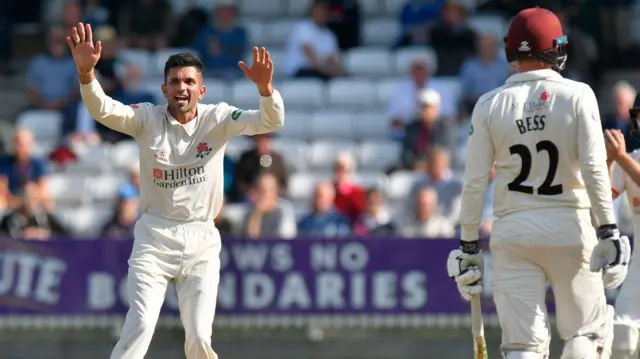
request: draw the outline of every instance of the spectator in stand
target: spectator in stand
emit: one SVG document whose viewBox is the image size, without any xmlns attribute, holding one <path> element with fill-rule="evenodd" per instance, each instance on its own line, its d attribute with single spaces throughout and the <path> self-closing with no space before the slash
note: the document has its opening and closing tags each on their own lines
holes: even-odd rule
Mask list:
<svg viewBox="0 0 640 359">
<path fill-rule="evenodd" d="M 129 0 L 120 17 L 120 24 L 119 29 L 123 37 L 127 42 L 130 47 L 151 50 L 161 49 L 166 47 L 171 36 L 172 8 L 166 0 Z"/>
<path fill-rule="evenodd" d="M 19 198 L 15 196 L 10 192 L 9 187 L 8 178 L 4 177 L 0 177 L 0 218 L 6 214 L 11 210 L 17 207 L 19 203 Z"/>
<path fill-rule="evenodd" d="M 572 24 L 572 20 L 575 14 L 571 7 L 563 7 L 555 6 L 551 8 L 562 23 L 564 32 L 571 41 L 567 44 L 567 63 L 564 72 L 566 73 L 565 77 L 578 81 L 585 82 L 593 87 L 594 79 L 592 75 L 592 68 L 597 63 L 599 51 L 598 46 L 593 37 Z"/>
<path fill-rule="evenodd" d="M 354 226 L 354 234 L 359 236 L 378 237 L 392 237 L 396 235 L 398 229 L 396 225 L 392 220 L 390 214 L 385 206 L 382 192 L 378 189 L 371 189 L 367 191 L 366 197 L 367 199 L 365 212 L 358 220 Z"/>
<path fill-rule="evenodd" d="M 0 234 L 13 237 L 11 238 L 30 240 L 47 240 L 52 236 L 60 236 L 67 235 L 68 231 L 63 227 L 58 220 L 44 209 L 39 198 L 39 189 L 36 183 L 30 183 L 26 185 L 18 208 L 4 216 L 0 223 Z"/>
<path fill-rule="evenodd" d="M 259 175 L 249 194 L 250 202 L 250 208 L 241 224 L 241 235 L 252 239 L 267 238 L 272 238 L 291 239 L 296 236 L 297 231 L 295 210 L 292 204 L 285 200 L 279 195 L 280 191 L 277 178 L 273 174 L 268 172 L 264 172 Z"/>
<path fill-rule="evenodd" d="M 451 136 L 451 126 L 449 122 L 442 119 L 440 115 L 441 101 L 441 96 L 436 90 L 428 88 L 421 91 L 419 97 L 421 108 L 420 118 L 410 124 L 406 127 L 402 153 L 402 164 L 405 169 L 420 171 L 426 170 L 427 156 L 431 147 L 435 145 L 449 148 Z"/>
<path fill-rule="evenodd" d="M 430 37 L 429 35 L 430 27 L 434 21 L 438 19 L 442 5 L 445 0 L 409 0 L 403 6 L 400 12 L 401 35 L 394 47 L 397 48 L 408 46 L 428 45 Z"/>
<path fill-rule="evenodd" d="M 94 34 L 95 41 L 101 41 L 102 49 L 101 57 L 95 69 L 100 76 L 100 83 L 104 91 L 109 95 L 113 95 L 120 85 L 117 75 L 118 56 L 120 49 L 120 45 L 116 29 L 111 26 L 103 26 L 95 29 Z"/>
<path fill-rule="evenodd" d="M 327 182 L 322 182 L 317 185 L 315 189 L 312 207 L 312 211 L 303 217 L 298 223 L 298 234 L 306 236 L 332 238 L 349 236 L 351 233 L 351 229 L 348 218 L 336 209 L 334 204 L 335 198 L 335 189 L 331 183 Z"/>
<path fill-rule="evenodd" d="M 267 171 L 273 174 L 277 179 L 282 194 L 286 193 L 288 182 L 288 174 L 286 165 L 282 155 L 272 149 L 271 144 L 270 134 L 262 134 L 253 136 L 254 147 L 246 152 L 242 153 L 236 164 L 233 179 L 233 194 L 232 198 L 236 201 L 245 201 L 247 192 L 260 173 Z"/>
<path fill-rule="evenodd" d="M 470 115 L 477 101 L 480 96 L 505 84 L 505 82 L 510 73 L 509 65 L 503 57 L 498 56 L 498 45 L 495 38 L 490 34 L 482 34 L 478 37 L 477 50 L 477 55 L 466 60 L 462 66 L 460 73 L 462 84 L 463 97 L 465 113 Z"/>
<path fill-rule="evenodd" d="M 348 50 L 352 48 L 360 46 L 361 40 L 361 14 L 359 0 L 328 0 L 329 10 L 328 20 L 327 24 L 329 28 L 336 36 L 338 41 L 338 45 L 341 50 Z"/>
<path fill-rule="evenodd" d="M 192 0 L 188 1 L 182 0 L 171 0 L 173 10 L 175 16 L 178 20 L 177 27 L 172 42 L 172 47 L 188 47 L 192 46 L 203 29 L 208 25 L 211 12 L 215 4 L 210 0 Z"/>
<path fill-rule="evenodd" d="M 453 223 L 457 223 L 459 219 L 461 205 L 462 181 L 456 178 L 450 168 L 450 153 L 447 148 L 439 147 L 433 147 L 430 151 L 427 161 L 427 175 L 425 180 L 416 184 L 411 192 L 410 199 L 418 198 L 417 193 L 425 187 L 433 188 L 437 191 L 439 199 L 438 204 L 438 213 L 446 217 Z"/>
<path fill-rule="evenodd" d="M 640 140 L 631 134 L 631 129 L 629 110 L 633 106 L 636 95 L 636 90 L 631 84 L 626 81 L 618 81 L 613 88 L 613 102 L 614 112 L 606 114 L 602 119 L 602 124 L 604 129 L 616 129 L 621 130 L 625 137 L 627 152 L 630 152 L 639 148 L 640 148 Z"/>
<path fill-rule="evenodd" d="M 199 53 L 201 59 L 208 70 L 206 74 L 210 76 L 228 78 L 235 78 L 244 75 L 237 64 L 242 61 L 248 44 L 247 32 L 244 27 L 238 24 L 238 6 L 231 1 L 226 0 L 215 4 L 213 11 L 212 22 L 202 30 L 197 39 L 195 44 L 195 48 Z"/>
<path fill-rule="evenodd" d="M 234 234 L 233 226 L 230 220 L 227 219 L 223 210 L 225 205 L 226 205 L 226 201 L 225 201 L 222 208 L 214 220 L 215 225 L 223 239 L 225 238 L 232 237 Z"/>
<path fill-rule="evenodd" d="M 91 25 L 95 29 L 109 24 L 110 16 L 109 9 L 105 7 L 102 0 L 86 0 L 84 11 L 84 22 Z M 74 26 L 73 24 L 70 26 Z"/>
<path fill-rule="evenodd" d="M 53 27 L 48 30 L 47 37 L 47 53 L 38 55 L 31 59 L 26 74 L 26 81 L 30 106 L 35 109 L 54 110 L 59 111 L 65 108 L 68 104 L 76 102 L 79 97 L 77 71 L 75 65 L 66 48 L 64 30 L 60 27 Z"/>
<path fill-rule="evenodd" d="M 309 13 L 309 18 L 302 21 L 295 25 L 292 31 L 286 47 L 285 70 L 286 74 L 293 77 L 306 78 L 316 78 L 327 80 L 342 75 L 340 52 L 336 35 L 327 27 L 329 13 L 328 0 L 313 0 Z"/>
<path fill-rule="evenodd" d="M 39 192 L 32 195 L 37 195 L 40 200 L 45 201 L 48 197 L 46 180 L 46 176 L 48 171 L 46 161 L 42 158 L 33 155 L 33 148 L 34 138 L 32 133 L 26 129 L 20 129 L 15 132 L 14 139 L 14 151 L 12 155 L 0 159 L 0 175 L 7 179 L 10 192 L 16 196 L 22 196 L 26 189 L 26 185 L 33 182 L 36 184 L 35 188 Z"/>
<path fill-rule="evenodd" d="M 120 197 L 117 201 L 113 216 L 104 226 L 102 230 L 102 236 L 115 239 L 131 239 L 133 234 L 133 230 L 139 214 L 138 207 L 138 199 L 135 195 L 128 197 Z"/>
<path fill-rule="evenodd" d="M 129 178 L 126 182 L 119 186 L 118 191 L 118 198 L 121 199 L 134 198 L 138 198 L 140 194 L 140 169 L 139 164 L 135 164 L 129 168 Z"/>
<path fill-rule="evenodd" d="M 404 237 L 413 238 L 425 238 L 429 239 L 446 238 L 453 238 L 455 235 L 455 228 L 453 222 L 446 217 L 437 213 L 438 203 L 438 193 L 434 188 L 426 187 L 418 190 L 414 210 L 406 216 L 400 228 Z"/>
<path fill-rule="evenodd" d="M 336 161 L 334 169 L 335 180 L 334 184 L 336 192 L 335 199 L 335 207 L 341 212 L 346 215 L 350 222 L 353 223 L 363 214 L 366 204 L 366 195 L 364 190 L 352 181 L 352 176 L 355 171 L 356 165 L 353 157 L 350 153 L 346 152 L 339 155 Z"/>
<path fill-rule="evenodd" d="M 0 2 L 0 75 L 11 75 L 12 73 L 11 59 L 12 49 L 12 37 L 10 11 L 17 1 L 18 0 L 5 0 Z"/>
<path fill-rule="evenodd" d="M 461 66 L 465 59 L 472 55 L 475 51 L 476 45 L 476 35 L 472 29 L 467 25 L 467 11 L 461 0 L 446 0 L 441 9 L 441 19 L 435 22 L 430 32 L 430 44 L 436 51 L 438 58 L 438 75 L 445 76 L 453 76 L 457 75 Z"/>
<path fill-rule="evenodd" d="M 66 29 L 76 26 L 84 18 L 82 9 L 80 5 L 80 0 L 66 0 L 62 7 L 60 26 Z"/>
<path fill-rule="evenodd" d="M 224 198 L 228 198 L 232 195 L 234 179 L 235 163 L 231 157 L 225 154 L 223 159 L 224 193 Z"/>
</svg>

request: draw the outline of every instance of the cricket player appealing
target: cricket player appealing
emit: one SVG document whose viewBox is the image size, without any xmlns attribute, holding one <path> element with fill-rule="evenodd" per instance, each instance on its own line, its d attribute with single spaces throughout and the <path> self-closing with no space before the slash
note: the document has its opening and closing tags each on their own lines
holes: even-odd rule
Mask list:
<svg viewBox="0 0 640 359">
<path fill-rule="evenodd" d="M 462 231 L 460 248 L 451 252 L 448 261 L 448 273 L 457 282 L 460 293 L 466 300 L 482 292 L 483 260 L 478 239 L 478 231 L 490 172 L 495 163 L 494 196 L 494 221 L 490 244 L 493 267 L 493 295 L 502 331 L 502 353 L 506 359 L 540 359 L 549 357 L 550 330 L 545 302 L 547 281 L 554 292 L 558 332 L 564 340 L 563 359 L 609 358 L 613 328 L 613 309 L 607 306 L 604 289 L 618 287 L 625 278 L 630 254 L 629 238 L 620 236 L 615 221 L 606 162 L 606 153 L 596 97 L 590 87 L 585 84 L 565 79 L 558 73 L 565 65 L 567 39 L 555 14 L 543 8 L 530 8 L 520 12 L 512 20 L 504 43 L 508 62 L 514 62 L 517 72 L 502 86 L 482 96 L 473 110 L 463 187 L 461 221 Z M 590 208 L 595 211 L 601 225 L 596 232 L 591 223 Z"/>
<path fill-rule="evenodd" d="M 271 132 L 284 124 L 284 109 L 282 97 L 272 86 L 273 65 L 267 50 L 255 48 L 252 67 L 239 63 L 247 78 L 256 84 L 261 97 L 259 111 L 244 111 L 224 103 L 212 105 L 199 104 L 206 91 L 203 81 L 203 64 L 191 54 L 179 54 L 169 57 L 165 65 L 162 91 L 168 104 L 158 106 L 146 103 L 127 106 L 114 100 L 106 95 L 94 75 L 94 68 L 100 58 L 101 42 L 93 43 L 91 27 L 80 23 L 67 40 L 78 70 L 83 101 L 92 117 L 110 128 L 130 135 L 137 141 L 140 155 L 140 172 L 141 182 L 140 207 L 142 214 L 134 229 L 135 239 L 129 265 L 127 292 L 130 306 L 120 338 L 111 355 L 111 359 L 142 359 L 148 350 L 169 282 L 173 282 L 177 291 L 180 313 L 185 332 L 185 353 L 187 359 L 212 359 L 217 358 L 211 347 L 212 324 L 214 317 L 219 279 L 221 240 L 213 221 L 220 210 L 223 198 L 223 158 L 225 147 L 230 138 L 237 135 L 252 135 Z"/>
<path fill-rule="evenodd" d="M 640 310 L 637 304 L 640 297 L 640 264 L 638 260 L 638 251 L 634 250 L 632 257 L 628 276 L 617 297 L 615 305 L 616 311 L 614 323 L 614 336 L 611 359 L 638 359 L 640 352 L 639 342 L 640 338 Z M 634 238 L 640 239 L 640 151 L 636 150 L 629 155 L 626 151 L 626 146 L 624 135 L 618 130 L 606 130 L 605 134 L 609 167 L 612 178 L 611 180 L 613 199 L 625 192 L 633 213 L 633 220 Z M 631 132 L 636 134 L 639 130 L 640 120 L 640 95 L 635 100 L 634 107 L 630 110 Z"/>
</svg>

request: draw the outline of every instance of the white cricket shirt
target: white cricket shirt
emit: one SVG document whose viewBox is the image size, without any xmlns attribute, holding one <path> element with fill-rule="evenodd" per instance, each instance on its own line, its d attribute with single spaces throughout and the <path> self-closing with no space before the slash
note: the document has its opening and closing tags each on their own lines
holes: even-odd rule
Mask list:
<svg viewBox="0 0 640 359">
<path fill-rule="evenodd" d="M 105 94 L 97 80 L 81 86 L 81 94 L 86 107 L 93 118 L 112 129 L 132 136 L 138 144 L 140 157 L 140 212 L 178 221 L 212 221 L 221 209 L 223 198 L 223 158 L 226 145 L 231 137 L 239 135 L 252 135 L 270 132 L 284 125 L 284 107 L 281 95 L 276 90 L 271 97 L 261 97 L 259 110 L 242 110 L 224 103 L 212 104 L 198 104 L 197 117 L 183 126 L 167 112 L 167 105 L 156 105 L 145 103 L 128 106 L 114 100 Z"/>
<path fill-rule="evenodd" d="M 491 168 L 495 162 L 494 195 L 494 216 L 499 218 L 514 212 L 531 209 L 552 207 L 593 208 L 600 224 L 615 223 L 606 158 L 606 151 L 597 101 L 592 89 L 586 84 L 566 79 L 552 69 L 513 74 L 504 85 L 482 96 L 474 108 L 467 151 L 461 211 L 462 239 L 468 241 L 477 240 L 483 205 Z"/>
<path fill-rule="evenodd" d="M 634 238 L 640 238 L 640 188 L 624 171 L 617 163 L 614 166 L 611 183 L 612 193 L 614 199 L 626 192 L 627 199 L 632 213 L 634 236 Z M 636 150 L 629 154 L 634 160 L 640 163 L 640 150 Z"/>
</svg>

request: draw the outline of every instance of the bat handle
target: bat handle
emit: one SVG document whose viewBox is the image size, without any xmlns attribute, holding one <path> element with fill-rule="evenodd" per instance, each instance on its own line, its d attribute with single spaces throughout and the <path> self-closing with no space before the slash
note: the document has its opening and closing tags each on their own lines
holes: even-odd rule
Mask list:
<svg viewBox="0 0 640 359">
<path fill-rule="evenodd" d="M 473 337 L 479 337 L 484 336 L 484 328 L 482 314 L 481 302 L 480 295 L 478 294 L 472 296 L 471 301 L 472 328 Z"/>
</svg>

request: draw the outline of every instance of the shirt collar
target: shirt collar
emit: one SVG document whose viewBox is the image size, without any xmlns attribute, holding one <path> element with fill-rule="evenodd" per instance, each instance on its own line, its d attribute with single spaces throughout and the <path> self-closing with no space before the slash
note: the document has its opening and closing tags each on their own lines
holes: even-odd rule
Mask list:
<svg viewBox="0 0 640 359">
<path fill-rule="evenodd" d="M 196 129 L 195 123 L 199 118 L 202 112 L 201 106 L 198 102 L 197 107 L 197 112 L 196 116 L 193 120 L 186 124 L 182 124 L 178 121 L 169 113 L 168 108 L 168 104 L 164 104 L 164 110 L 167 118 L 169 122 L 172 126 L 179 127 L 183 128 L 190 136 L 195 132 L 195 127 Z"/>
<path fill-rule="evenodd" d="M 507 83 L 523 82 L 528 81 L 532 81 L 546 79 L 560 79 L 563 77 L 559 73 L 553 70 L 549 69 L 540 69 L 542 70 L 537 70 L 518 73 L 512 75 L 507 79 Z"/>
</svg>

